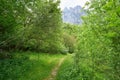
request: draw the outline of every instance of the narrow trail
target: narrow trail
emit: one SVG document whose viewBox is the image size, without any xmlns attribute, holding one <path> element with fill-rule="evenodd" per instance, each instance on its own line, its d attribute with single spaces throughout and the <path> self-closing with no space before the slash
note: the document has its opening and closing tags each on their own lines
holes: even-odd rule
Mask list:
<svg viewBox="0 0 120 80">
<path fill-rule="evenodd" d="M 60 60 L 56 66 L 55 66 L 51 72 L 51 74 L 45 79 L 43 80 L 55 80 L 55 78 L 57 74 L 58 70 L 63 62 L 65 58 L 65 57 L 61 59 Z"/>
</svg>

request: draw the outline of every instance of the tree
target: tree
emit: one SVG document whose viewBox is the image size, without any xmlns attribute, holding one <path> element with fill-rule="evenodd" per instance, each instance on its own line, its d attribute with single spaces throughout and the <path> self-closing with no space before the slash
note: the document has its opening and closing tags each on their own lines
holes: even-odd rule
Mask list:
<svg viewBox="0 0 120 80">
<path fill-rule="evenodd" d="M 61 40 L 61 21 L 62 23 L 61 14 L 60 8 L 58 8 L 60 2 L 58 1 L 60 0 L 55 1 L 51 0 L 50 1 L 46 0 L 29 0 L 31 1 L 21 0 L 22 1 L 11 0 L 7 1 L 1 0 L 1 4 L 0 11 L 2 12 L 0 15 L 0 22 L 1 28 L 0 28 L 2 32 L 1 37 L 2 37 L 0 41 L 1 48 L 9 49 L 9 50 L 13 49 L 17 50 L 31 50 L 47 52 L 57 52 L 61 49 L 62 45 Z"/>
<path fill-rule="evenodd" d="M 63 26 L 63 42 L 65 46 L 69 53 L 73 53 L 76 52 L 77 38 L 78 38 L 79 28 L 81 26 L 69 24 L 68 23 L 64 23 Z"/>
<path fill-rule="evenodd" d="M 78 63 L 81 69 L 83 69 L 88 68 L 87 72 L 90 72 L 91 76 L 86 74 L 86 75 L 82 75 L 83 77 L 87 76 L 87 78 L 88 80 L 91 79 L 99 80 L 108 79 L 113 79 L 117 80 L 120 79 L 119 75 L 120 71 L 119 72 L 120 67 L 117 66 L 119 66 L 120 56 L 119 54 L 120 50 L 120 41 L 117 39 L 120 37 L 119 28 L 120 30 L 119 24 L 120 26 L 119 20 L 120 22 L 119 14 L 120 13 L 118 13 L 120 9 L 119 4 L 120 4 L 119 0 L 91 0 L 90 4 L 88 4 L 89 6 L 88 10 L 88 14 L 87 16 L 82 19 L 84 19 L 84 23 L 82 28 L 81 29 L 79 37 L 78 53 L 75 55 L 77 55 L 75 60 L 77 65 Z M 82 66 L 83 62 L 86 66 Z M 89 63 L 86 61 L 89 60 Z M 95 77 L 92 77 L 93 76 Z M 107 77 L 104 77 L 105 76 Z"/>
<path fill-rule="evenodd" d="M 35 46 L 36 44 L 35 48 L 39 51 L 48 52 L 58 52 L 57 48 L 58 49 L 59 49 L 61 45 L 61 41 L 60 37 L 61 33 L 61 13 L 59 7 L 58 9 L 59 1 L 53 2 L 55 1 L 40 1 L 42 2 L 37 2 L 35 12 L 35 16 L 33 20 L 33 30 L 31 39 L 34 39 L 36 43 Z M 43 5 L 38 5 L 41 4 Z"/>
</svg>

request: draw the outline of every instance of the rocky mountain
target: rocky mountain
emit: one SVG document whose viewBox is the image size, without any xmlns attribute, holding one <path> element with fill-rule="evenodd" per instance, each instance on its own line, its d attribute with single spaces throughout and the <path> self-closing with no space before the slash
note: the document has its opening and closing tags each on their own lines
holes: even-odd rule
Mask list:
<svg viewBox="0 0 120 80">
<path fill-rule="evenodd" d="M 67 23 L 76 24 L 81 24 L 82 22 L 81 16 L 85 15 L 85 12 L 83 10 L 81 6 L 74 6 L 76 7 L 71 8 L 73 7 L 68 8 L 64 8 L 64 10 L 62 12 L 62 16 L 63 22 Z"/>
</svg>

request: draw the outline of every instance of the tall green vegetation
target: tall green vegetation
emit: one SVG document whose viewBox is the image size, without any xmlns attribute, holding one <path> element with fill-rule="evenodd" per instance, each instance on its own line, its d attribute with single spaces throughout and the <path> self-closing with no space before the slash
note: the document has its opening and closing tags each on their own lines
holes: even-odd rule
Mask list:
<svg viewBox="0 0 120 80">
<path fill-rule="evenodd" d="M 88 8 L 86 11 L 87 13 L 87 15 L 83 17 L 83 20 L 84 22 L 81 27 L 78 28 L 79 34 L 78 32 L 77 45 L 77 50 L 75 54 L 74 61 L 75 62 L 70 65 L 65 65 L 69 67 L 63 69 L 62 68 L 60 72 L 65 74 L 66 75 L 58 74 L 58 77 L 61 77 L 56 80 L 120 80 L 120 31 L 119 33 L 120 29 L 120 1 L 118 0 L 91 0 L 90 2 L 86 3 L 86 4 Z M 70 66 L 73 65 L 73 67 Z M 61 78 L 62 76 L 63 78 L 63 79 Z M 76 34 L 77 36 L 77 33 Z"/>
<path fill-rule="evenodd" d="M 80 79 L 85 80 L 119 80 L 120 78 L 120 31 L 120 13 L 119 15 L 120 9 L 120 1 L 118 0 L 91 0 L 90 4 L 86 4 L 90 7 L 86 10 L 88 11 L 88 15 L 82 19 L 84 19 L 83 27 L 80 28 L 80 31 L 78 45 L 78 52 L 76 53 L 75 62 L 77 64 L 76 67 L 77 71 L 81 71 L 79 72 L 79 76 L 80 76 L 78 80 Z"/>
<path fill-rule="evenodd" d="M 20 27 L 16 27 L 21 24 L 22 24 L 24 17 L 25 14 L 22 12 L 25 12 L 25 5 L 23 5 L 27 3 L 27 2 L 23 4 L 23 3 L 22 1 L 8 0 L 10 1 L 0 0 L 0 6 L 1 4 L 0 9 L 0 31 L 1 33 L 0 38 L 1 36 L 0 40 L 1 38 L 0 43 L 0 47 L 8 49 L 8 47 L 12 45 L 13 44 L 15 43 L 10 44 L 10 42 L 16 39 L 17 38 L 16 34 L 15 36 L 17 29 Z M 16 36 L 16 38 L 14 37 Z"/>
<path fill-rule="evenodd" d="M 74 53 L 76 51 L 77 47 L 76 48 L 77 44 L 77 41 L 79 29 L 80 26 L 78 25 L 74 25 L 66 23 L 64 23 L 63 26 L 62 30 L 63 28 L 63 43 L 65 46 L 66 50 L 70 53 Z"/>
<path fill-rule="evenodd" d="M 26 46 L 30 49 L 34 50 L 32 49 L 34 49 L 38 51 L 49 52 L 59 52 L 60 48 L 62 47 L 61 40 L 61 13 L 59 7 L 58 9 L 59 2 L 55 2 L 55 3 L 52 1 L 47 1 L 40 3 L 45 5 L 37 5 L 36 4 L 37 8 L 35 11 L 36 13 L 34 14 L 35 18 L 33 20 L 33 26 L 31 34 L 30 32 L 31 36 L 29 36 L 29 40 L 30 38 L 29 42 L 28 40 Z"/>
<path fill-rule="evenodd" d="M 62 46 L 61 33 L 61 21 L 62 23 L 61 17 L 61 13 L 60 8 L 58 8 L 60 2 L 59 0 L 55 1 L 51 0 L 20 0 L 22 1 L 15 0 L 11 0 L 7 1 L 3 0 L 0 0 L 0 34 L 0 48 L 3 50 L 30 50 L 46 52 L 59 52 L 63 45 Z"/>
</svg>

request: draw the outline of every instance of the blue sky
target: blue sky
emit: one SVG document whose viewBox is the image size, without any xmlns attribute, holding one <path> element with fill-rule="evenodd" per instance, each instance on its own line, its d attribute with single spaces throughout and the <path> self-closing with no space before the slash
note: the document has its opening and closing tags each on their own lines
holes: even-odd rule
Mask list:
<svg viewBox="0 0 120 80">
<path fill-rule="evenodd" d="M 68 7 L 73 7 L 77 5 L 81 5 L 83 7 L 86 2 L 86 1 L 90 1 L 88 0 L 61 0 L 61 4 L 60 5 L 61 9 L 65 9 L 63 8 L 67 7 L 70 8 Z"/>
</svg>

